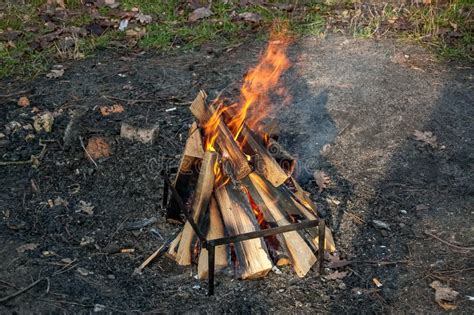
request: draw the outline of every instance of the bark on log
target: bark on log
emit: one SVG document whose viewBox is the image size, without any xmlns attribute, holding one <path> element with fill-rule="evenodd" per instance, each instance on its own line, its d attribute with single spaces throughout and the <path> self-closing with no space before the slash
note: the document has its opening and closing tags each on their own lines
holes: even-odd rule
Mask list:
<svg viewBox="0 0 474 315">
<path fill-rule="evenodd" d="M 192 215 L 195 222 L 199 225 L 199 222 L 202 216 L 207 209 L 213 191 L 214 181 L 215 178 L 213 169 L 217 159 L 217 152 L 206 151 L 204 155 L 194 197 L 192 209 Z M 176 257 L 176 262 L 181 265 L 190 265 L 192 261 L 192 246 L 195 235 L 194 231 L 190 223 L 186 222 L 182 232 L 182 235 Z"/>
<path fill-rule="evenodd" d="M 221 238 L 225 235 L 224 231 L 224 227 L 217 202 L 214 197 L 212 197 L 209 206 L 209 227 L 207 235 L 207 239 L 210 240 Z M 223 269 L 228 266 L 227 257 L 228 257 L 226 245 L 222 245 L 215 248 L 215 272 Z M 200 254 L 198 264 L 198 275 L 199 279 L 206 279 L 208 276 L 208 252 L 206 248 L 202 248 Z"/>
<path fill-rule="evenodd" d="M 249 204 L 241 192 L 235 188 L 230 184 L 218 188 L 215 192 L 215 195 L 220 208 L 226 229 L 230 235 L 235 235 L 260 230 L 256 221 Z M 272 264 L 267 252 L 262 238 L 258 238 L 235 243 L 234 247 L 237 259 L 236 265 L 237 277 L 244 279 L 253 279 L 263 277 L 271 270 Z"/>
</svg>

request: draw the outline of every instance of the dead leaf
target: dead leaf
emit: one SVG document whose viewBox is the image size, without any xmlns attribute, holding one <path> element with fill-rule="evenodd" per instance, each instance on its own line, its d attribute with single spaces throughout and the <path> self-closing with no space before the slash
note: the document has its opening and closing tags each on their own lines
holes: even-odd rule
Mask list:
<svg viewBox="0 0 474 315">
<path fill-rule="evenodd" d="M 209 8 L 203 7 L 195 10 L 189 15 L 188 19 L 190 22 L 194 22 L 198 20 L 206 18 L 214 14 Z"/>
<path fill-rule="evenodd" d="M 345 259 L 341 259 L 341 258 L 337 256 L 329 255 L 329 262 L 327 265 L 328 268 L 330 268 L 334 269 L 339 268 L 346 266 L 350 264 L 350 261 L 349 261 Z"/>
<path fill-rule="evenodd" d="M 89 215 L 93 215 L 94 213 L 93 208 L 94 210 L 94 206 L 92 206 L 92 204 L 81 200 L 79 203 L 79 210 L 84 212 L 88 214 Z"/>
<path fill-rule="evenodd" d="M 85 276 L 92 274 L 94 273 L 84 268 L 80 267 L 77 270 L 77 271 L 80 275 Z"/>
<path fill-rule="evenodd" d="M 29 100 L 26 96 L 21 96 L 23 97 L 20 97 L 17 104 L 18 104 L 18 106 L 22 107 L 26 107 L 30 105 L 30 101 Z"/>
<path fill-rule="evenodd" d="M 152 22 L 152 20 L 153 20 L 151 15 L 146 15 L 140 12 L 135 17 L 135 18 L 139 23 L 144 24 L 148 24 Z"/>
<path fill-rule="evenodd" d="M 330 182 L 330 180 L 329 176 L 327 176 L 325 172 L 317 170 L 316 170 L 313 175 L 316 181 L 316 183 L 319 188 L 319 192 L 321 192 L 325 189 L 326 189 Z"/>
<path fill-rule="evenodd" d="M 70 258 L 65 258 L 61 259 L 61 263 L 62 262 L 65 264 L 69 265 L 74 261 Z"/>
<path fill-rule="evenodd" d="M 106 157 L 108 157 L 111 155 L 110 148 L 109 144 L 102 138 L 100 137 L 93 137 L 88 140 L 88 143 L 86 149 L 87 150 L 86 157 L 88 157 L 87 154 L 88 153 L 92 159 L 98 159 Z"/>
<path fill-rule="evenodd" d="M 333 280 L 342 279 L 346 277 L 348 273 L 349 272 L 343 271 L 336 271 L 323 277 L 327 280 Z"/>
<path fill-rule="evenodd" d="M 110 106 L 101 106 L 99 107 L 101 115 L 104 116 L 108 116 L 111 114 L 116 113 L 120 113 L 124 111 L 124 109 L 122 105 L 118 103 Z"/>
<path fill-rule="evenodd" d="M 89 236 L 86 236 L 82 238 L 80 242 L 80 246 L 85 246 L 96 243 L 94 238 Z"/>
<path fill-rule="evenodd" d="M 443 309 L 447 311 L 456 309 L 457 305 L 453 304 L 459 294 L 460 293 L 447 286 L 440 283 L 438 280 L 434 281 L 429 285 L 434 289 L 435 289 L 435 300 Z"/>
<path fill-rule="evenodd" d="M 57 78 L 62 77 L 64 73 L 64 69 L 62 65 L 55 65 L 46 76 L 46 77 L 51 79 L 53 78 Z"/>
<path fill-rule="evenodd" d="M 39 245 L 40 244 L 34 243 L 27 243 L 22 245 L 15 249 L 19 253 L 25 253 L 23 252 L 28 251 L 36 249 Z"/>
<path fill-rule="evenodd" d="M 260 15 L 256 13 L 248 12 L 243 12 L 245 13 L 241 13 L 237 16 L 245 21 L 255 23 L 259 23 L 262 19 Z"/>
<path fill-rule="evenodd" d="M 56 197 L 58 198 L 54 199 L 53 204 L 54 202 L 54 206 L 62 206 L 66 207 L 70 204 L 68 202 L 60 197 Z"/>
<path fill-rule="evenodd" d="M 49 112 L 45 112 L 45 113 L 35 116 L 34 119 L 33 126 L 36 131 L 39 132 L 42 130 L 46 131 L 48 133 L 52 131 L 52 127 L 54 122 L 54 118 L 53 114 Z"/>
<path fill-rule="evenodd" d="M 146 30 L 143 28 L 136 27 L 133 29 L 128 29 L 125 31 L 125 35 L 128 37 L 134 37 L 138 39 L 142 37 L 146 34 Z"/>
<path fill-rule="evenodd" d="M 424 131 L 424 132 L 417 130 L 415 130 L 414 135 L 416 140 L 424 142 L 424 143 L 429 145 L 433 148 L 437 148 L 438 146 L 437 142 L 437 138 L 432 132 L 428 131 Z"/>
</svg>

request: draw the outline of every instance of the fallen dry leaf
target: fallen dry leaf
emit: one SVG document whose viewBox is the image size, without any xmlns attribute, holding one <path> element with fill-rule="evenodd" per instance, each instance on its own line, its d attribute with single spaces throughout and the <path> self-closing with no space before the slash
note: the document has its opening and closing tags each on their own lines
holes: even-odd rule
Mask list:
<svg viewBox="0 0 474 315">
<path fill-rule="evenodd" d="M 82 211 L 88 214 L 89 215 L 93 215 L 94 213 L 93 208 L 94 210 L 94 206 L 90 205 L 92 204 L 81 200 L 79 203 L 79 207 L 80 211 Z"/>
<path fill-rule="evenodd" d="M 26 96 L 21 96 L 23 97 L 20 97 L 17 104 L 18 104 L 18 106 L 22 107 L 26 107 L 30 105 L 30 101 L 29 100 Z"/>
<path fill-rule="evenodd" d="M 25 253 L 23 252 L 28 251 L 36 249 L 39 245 L 40 244 L 34 243 L 27 243 L 22 245 L 15 249 L 19 253 Z"/>
<path fill-rule="evenodd" d="M 80 267 L 76 269 L 78 270 L 77 271 L 80 275 L 85 276 L 92 274 L 94 273 L 84 268 Z"/>
<path fill-rule="evenodd" d="M 326 189 L 330 182 L 330 180 L 329 176 L 326 175 L 326 173 L 322 171 L 316 170 L 313 175 L 316 181 L 316 183 L 319 189 L 319 192 L 321 192 L 325 189 Z"/>
<path fill-rule="evenodd" d="M 424 131 L 424 132 L 417 130 L 415 130 L 414 135 L 416 140 L 423 142 L 426 144 L 430 145 L 433 148 L 437 148 L 438 146 L 437 142 L 437 138 L 432 132 L 428 131 Z"/>
<path fill-rule="evenodd" d="M 87 153 L 88 153 L 92 159 L 99 159 L 104 157 L 108 157 L 111 155 L 110 148 L 109 144 L 102 138 L 100 137 L 93 137 L 88 140 L 88 143 L 86 149 L 87 152 L 86 155 L 88 158 Z"/>
<path fill-rule="evenodd" d="M 62 77 L 64 73 L 64 69 L 62 65 L 55 65 L 46 76 L 46 77 L 51 79 L 53 78 L 57 78 Z"/>
<path fill-rule="evenodd" d="M 336 271 L 323 277 L 327 280 L 333 280 L 342 279 L 346 277 L 348 273 L 349 272 L 343 271 Z"/>
<path fill-rule="evenodd" d="M 153 20 L 151 15 L 146 15 L 140 12 L 135 17 L 135 18 L 139 23 L 144 24 L 148 24 L 152 22 L 152 20 Z"/>
<path fill-rule="evenodd" d="M 43 114 L 35 116 L 34 119 L 33 126 L 36 131 L 39 132 L 43 130 L 49 133 L 50 132 L 52 131 L 52 127 L 54 122 L 54 118 L 53 114 L 49 112 L 48 112 L 43 113 Z"/>
<path fill-rule="evenodd" d="M 329 261 L 327 265 L 328 268 L 337 269 L 335 268 L 340 268 L 346 266 L 350 264 L 350 261 L 349 261 L 345 259 L 341 259 L 341 258 L 337 256 L 329 255 Z"/>
<path fill-rule="evenodd" d="M 259 23 L 261 20 L 262 19 L 260 15 L 256 13 L 249 12 L 239 13 L 239 18 L 243 19 L 245 21 L 255 23 Z"/>
<path fill-rule="evenodd" d="M 99 109 L 102 116 L 108 116 L 111 114 L 116 113 L 120 113 L 124 111 L 124 107 L 120 104 L 116 103 L 118 104 L 116 104 L 109 106 L 100 106 Z"/>
<path fill-rule="evenodd" d="M 189 15 L 188 19 L 190 22 L 194 22 L 198 20 L 206 18 L 214 14 L 209 8 L 203 7 L 195 10 Z"/>
<path fill-rule="evenodd" d="M 441 284 L 438 280 L 434 281 L 429 285 L 434 289 L 435 289 L 435 300 L 443 309 L 448 311 L 456 309 L 458 307 L 454 304 L 453 304 L 459 294 L 460 293 L 456 291 L 449 287 L 449 286 Z"/>
</svg>

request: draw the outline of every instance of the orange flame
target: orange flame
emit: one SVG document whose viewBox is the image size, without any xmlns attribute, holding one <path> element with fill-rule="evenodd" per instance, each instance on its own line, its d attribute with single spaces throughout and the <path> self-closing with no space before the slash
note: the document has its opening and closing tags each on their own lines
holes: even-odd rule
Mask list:
<svg viewBox="0 0 474 315">
<path fill-rule="evenodd" d="M 269 115 L 272 110 L 271 92 L 280 96 L 286 97 L 286 90 L 280 83 L 280 76 L 290 67 L 290 62 L 286 55 L 286 51 L 290 42 L 287 36 L 280 34 L 272 34 L 268 45 L 258 64 L 245 75 L 243 84 L 240 90 L 240 101 L 229 106 L 223 106 L 222 100 L 216 100 L 214 104 L 219 104 L 218 108 L 204 126 L 205 136 L 205 150 L 215 150 L 214 144 L 218 136 L 218 126 L 224 120 L 220 117 L 229 110 L 233 118 L 225 122 L 235 139 L 237 141 L 245 121 L 250 129 L 256 130 L 260 121 Z"/>
</svg>

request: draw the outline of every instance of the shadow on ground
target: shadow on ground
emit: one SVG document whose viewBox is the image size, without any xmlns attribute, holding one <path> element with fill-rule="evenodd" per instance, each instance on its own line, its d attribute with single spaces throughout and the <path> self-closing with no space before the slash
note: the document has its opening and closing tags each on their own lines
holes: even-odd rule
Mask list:
<svg viewBox="0 0 474 315">
<path fill-rule="evenodd" d="M 22 126 L 32 122 L 33 112 L 16 105 L 17 91 L 25 90 L 34 106 L 57 113 L 52 134 L 38 133 L 34 141 L 24 139 L 30 131 L 22 127 L 8 134 L 0 146 L 2 159 L 21 160 L 38 151 L 37 138 L 52 140 L 40 167 L 10 166 L 1 168 L 0 202 L 2 254 L 5 258 L 0 264 L 0 296 L 6 296 L 42 277 L 50 278 L 49 287 L 45 282 L 0 306 L 4 312 L 90 311 L 102 307 L 109 311 L 243 312 L 331 312 L 335 313 L 380 312 L 440 312 L 429 284 L 435 278 L 459 290 L 458 311 L 468 313 L 472 306 L 465 300 L 472 277 L 465 269 L 472 268 L 470 252 L 458 252 L 423 233 L 428 230 L 449 242 L 472 247 L 472 128 L 468 119 L 473 116 L 470 69 L 436 63 L 429 54 L 418 48 L 385 41 L 361 41 L 339 36 L 322 40 L 307 38 L 293 47 L 290 55 L 296 67 L 285 77 L 293 97 L 293 106 L 279 114 L 282 128 L 282 140 L 301 161 L 300 178 L 317 203 L 328 213 L 340 256 L 354 262 L 340 270 L 348 272 L 345 278 L 334 281 L 321 280 L 315 271 L 300 280 L 286 268 L 282 275 L 271 274 L 261 281 L 237 281 L 225 276 L 219 276 L 215 297 L 206 297 L 206 285 L 193 277 L 195 270 L 178 267 L 165 257 L 150 265 L 141 277 L 131 277 L 132 270 L 178 228 L 165 223 L 161 209 L 162 183 L 157 176 L 163 167 L 178 163 L 191 117 L 187 106 L 199 89 L 206 89 L 211 97 L 226 87 L 235 94 L 235 86 L 249 66 L 255 63 L 263 43 L 254 43 L 229 52 L 221 51 L 199 52 L 178 56 L 104 54 L 67 67 L 64 77 L 54 80 L 41 79 L 27 84 L 4 82 L 0 109 L 0 132 L 5 133 L 5 125 L 14 120 Z M 79 110 L 75 137 L 103 136 L 111 145 L 113 154 L 110 158 L 98 161 L 97 168 L 84 157 L 84 152 L 77 142 L 67 150 L 63 147 L 65 129 Z M 119 137 L 121 121 L 141 114 L 160 124 L 160 137 L 157 145 L 147 146 L 125 141 Z M 125 112 L 105 119 L 98 113 L 97 106 L 116 103 L 124 104 Z M 310 174 L 316 170 L 322 170 L 332 178 L 332 184 L 320 193 Z M 438 140 L 436 149 L 414 139 L 413 131 L 432 131 Z M 158 216 L 158 222 L 140 230 L 127 230 L 127 223 Z M 91 217 L 80 210 L 81 200 L 95 206 Z M 16 248 L 30 242 L 38 245 L 32 251 L 18 252 Z M 389 225 L 390 230 L 379 230 L 372 220 L 381 220 Z M 68 203 L 50 207 L 47 202 L 59 197 Z M 132 254 L 117 253 L 121 248 L 135 248 Z M 384 283 L 381 288 L 374 287 L 373 277 Z"/>
</svg>

